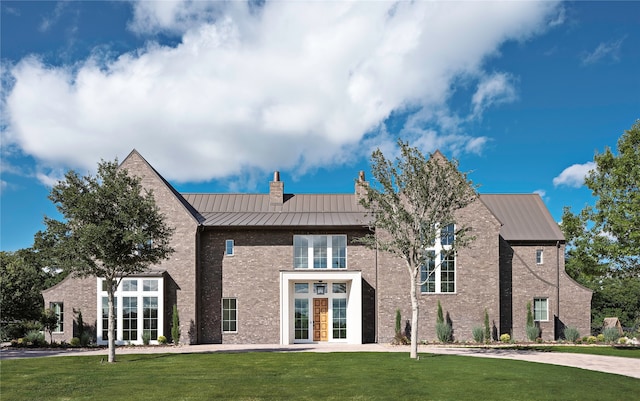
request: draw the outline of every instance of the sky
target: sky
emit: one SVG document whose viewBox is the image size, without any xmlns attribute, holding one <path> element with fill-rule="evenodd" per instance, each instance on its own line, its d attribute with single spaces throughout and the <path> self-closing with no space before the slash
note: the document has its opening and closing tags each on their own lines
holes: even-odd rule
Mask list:
<svg viewBox="0 0 640 401">
<path fill-rule="evenodd" d="M 640 116 L 640 2 L 563 2 L 545 1 L 455 2 L 217 1 L 1 1 L 1 64 L 0 251 L 13 251 L 32 246 L 35 232 L 43 229 L 43 216 L 60 218 L 48 196 L 51 188 L 70 168 L 82 174 L 94 174 L 99 160 L 122 160 L 135 148 L 180 192 L 268 192 L 268 183 L 277 169 L 288 193 L 350 193 L 360 169 L 370 178 L 370 154 L 379 147 L 390 159 L 396 156 L 399 137 L 427 154 L 437 150 L 457 160 L 482 193 L 539 193 L 555 220 L 560 221 L 565 205 L 577 212 L 595 200 L 582 179 L 593 166 L 593 156 L 609 147 L 615 151 L 617 140 Z"/>
</svg>

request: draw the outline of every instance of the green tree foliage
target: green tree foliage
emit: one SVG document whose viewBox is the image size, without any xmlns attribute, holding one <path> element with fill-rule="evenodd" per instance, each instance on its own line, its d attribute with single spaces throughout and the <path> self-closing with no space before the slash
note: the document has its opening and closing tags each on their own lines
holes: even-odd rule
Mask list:
<svg viewBox="0 0 640 401">
<path fill-rule="evenodd" d="M 14 252 L 0 252 L 0 309 L 2 313 L 2 320 L 6 322 L 33 320 L 39 320 L 43 306 L 42 290 L 60 281 L 65 275 L 52 273 L 50 269 L 46 269 L 40 255 L 30 249 L 25 249 Z"/>
<path fill-rule="evenodd" d="M 620 137 L 617 144 L 617 155 L 608 148 L 603 153 L 595 155 L 594 160 L 596 167 L 585 179 L 585 183 L 595 198 L 595 204 L 586 207 L 579 213 L 574 215 L 568 207 L 563 210 L 562 228 L 567 241 L 566 270 L 576 280 L 594 290 L 592 309 L 592 321 L 594 325 L 602 325 L 602 317 L 613 316 L 619 317 L 623 325 L 630 326 L 640 323 L 640 309 L 638 305 L 638 286 L 640 270 L 640 119 Z"/>
<path fill-rule="evenodd" d="M 52 334 L 58 325 L 58 317 L 53 309 L 46 308 L 42 313 L 40 320 L 42 324 L 44 330 L 48 332 L 50 336 L 50 344 L 53 344 Z"/>
<path fill-rule="evenodd" d="M 410 283 L 410 295 L 412 311 L 411 330 L 411 358 L 417 358 L 419 305 L 418 296 L 421 283 L 420 276 L 420 267 L 426 263 L 428 255 L 425 250 L 431 247 L 438 237 L 440 228 L 452 224 L 456 226 L 455 239 L 451 252 L 467 245 L 473 238 L 468 233 L 468 227 L 457 221 L 456 212 L 473 202 L 478 197 L 473 184 L 467 179 L 467 175 L 458 171 L 458 161 L 448 161 L 438 152 L 428 157 L 407 143 L 398 140 L 400 155 L 394 160 L 388 160 L 379 149 L 373 152 L 371 159 L 371 170 L 375 183 L 366 187 L 366 196 L 361 199 L 361 203 L 370 213 L 372 230 L 376 232 L 360 239 L 366 246 L 393 254 L 404 260 Z"/>
<path fill-rule="evenodd" d="M 104 278 L 107 284 L 109 311 L 108 335 L 109 351 L 109 362 L 115 362 L 115 327 L 114 294 L 122 278 L 143 271 L 167 258 L 173 252 L 170 241 L 173 230 L 165 224 L 164 217 L 157 207 L 152 193 L 143 189 L 139 178 L 130 176 L 126 170 L 119 168 L 117 161 L 103 161 L 98 164 L 97 176 L 80 176 L 74 171 L 67 172 L 64 179 L 52 188 L 49 198 L 65 219 L 61 221 L 45 217 L 46 230 L 36 234 L 36 248 L 56 266 L 82 277 L 91 276 Z"/>
</svg>

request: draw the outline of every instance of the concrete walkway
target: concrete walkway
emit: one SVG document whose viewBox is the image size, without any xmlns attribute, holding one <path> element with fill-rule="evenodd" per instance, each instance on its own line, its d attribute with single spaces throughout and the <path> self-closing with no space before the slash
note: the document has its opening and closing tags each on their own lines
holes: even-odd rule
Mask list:
<svg viewBox="0 0 640 401">
<path fill-rule="evenodd" d="M 498 347 L 490 348 L 450 347 L 428 345 L 419 347 L 419 353 L 444 354 L 477 357 L 508 359 L 573 367 L 627 376 L 640 379 L 640 359 L 636 358 L 617 357 L 553 352 L 543 352 L 507 349 Z M 117 355 L 130 354 L 169 353 L 263 352 L 402 352 L 409 353 L 409 346 L 395 346 L 384 344 L 372 344 L 354 345 L 329 343 L 303 344 L 285 345 L 263 344 L 242 345 L 228 344 L 185 345 L 179 346 L 117 347 Z M 0 352 L 0 360 L 35 357 L 69 356 L 82 355 L 86 356 L 95 355 L 102 355 L 107 358 L 107 349 L 52 349 L 2 348 Z"/>
</svg>

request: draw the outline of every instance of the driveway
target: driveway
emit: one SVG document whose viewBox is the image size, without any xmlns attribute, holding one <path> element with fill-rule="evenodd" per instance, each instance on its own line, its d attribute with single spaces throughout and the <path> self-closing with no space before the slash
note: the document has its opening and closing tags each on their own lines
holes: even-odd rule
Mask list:
<svg viewBox="0 0 640 401">
<path fill-rule="evenodd" d="M 543 352 L 497 348 L 449 347 L 428 345 L 419 347 L 419 353 L 425 353 L 508 359 L 573 367 L 627 376 L 640 379 L 640 359 L 636 358 L 617 357 L 553 352 Z M 133 347 L 118 347 L 117 354 L 175 353 L 257 352 L 404 352 L 409 353 L 409 346 L 394 346 L 386 344 L 372 344 L 354 345 L 329 343 L 319 344 L 301 344 L 287 345 L 265 344 L 240 345 L 232 344 L 210 344 L 196 345 Z M 102 355 L 107 358 L 107 349 L 33 349 L 4 347 L 0 351 L 0 358 L 4 360 L 21 358 L 89 355 Z"/>
</svg>

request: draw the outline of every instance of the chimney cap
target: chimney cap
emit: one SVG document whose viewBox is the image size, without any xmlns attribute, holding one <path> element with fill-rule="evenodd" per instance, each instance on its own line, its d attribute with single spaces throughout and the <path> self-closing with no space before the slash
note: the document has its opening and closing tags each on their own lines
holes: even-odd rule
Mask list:
<svg viewBox="0 0 640 401">
<path fill-rule="evenodd" d="M 365 174 L 364 170 L 360 170 L 359 172 L 358 181 L 361 182 L 365 182 Z"/>
<path fill-rule="evenodd" d="M 274 171 L 273 181 L 275 182 L 279 182 L 280 180 L 280 175 L 279 171 L 275 170 L 277 171 Z"/>
</svg>

